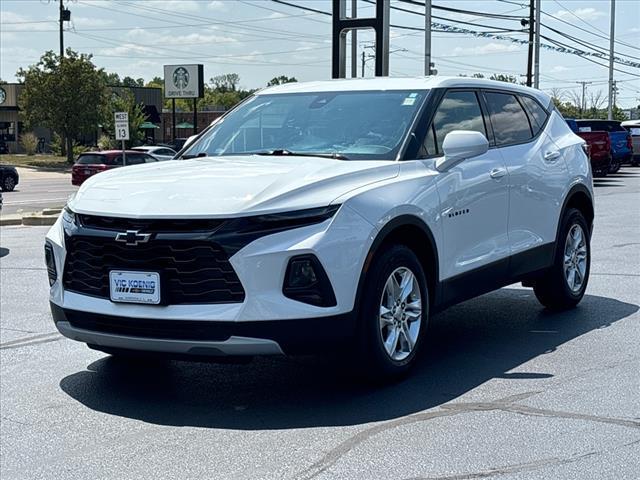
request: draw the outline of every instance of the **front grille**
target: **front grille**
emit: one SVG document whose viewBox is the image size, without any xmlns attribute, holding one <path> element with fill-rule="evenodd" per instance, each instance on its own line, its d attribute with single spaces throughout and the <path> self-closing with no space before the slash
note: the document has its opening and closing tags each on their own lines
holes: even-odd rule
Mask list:
<svg viewBox="0 0 640 480">
<path fill-rule="evenodd" d="M 212 232 L 222 225 L 223 220 L 213 219 L 135 219 L 115 217 L 98 216 L 79 214 L 78 217 L 81 225 L 87 228 L 114 231 L 120 232 L 128 230 L 142 230 L 147 233 L 199 232 L 200 231 Z"/>
<path fill-rule="evenodd" d="M 161 305 L 190 304 L 239 303 L 244 301 L 245 294 L 243 288 L 224 251 L 218 244 L 203 240 L 168 240 L 152 239 L 149 243 L 135 246 L 130 246 L 115 241 L 114 237 L 100 237 L 76 235 L 70 236 L 66 235 L 65 240 L 67 252 L 63 277 L 63 285 L 66 290 L 108 299 L 110 298 L 109 283 L 109 271 L 114 270 L 156 272 L 160 273 L 161 295 Z"/>
</svg>

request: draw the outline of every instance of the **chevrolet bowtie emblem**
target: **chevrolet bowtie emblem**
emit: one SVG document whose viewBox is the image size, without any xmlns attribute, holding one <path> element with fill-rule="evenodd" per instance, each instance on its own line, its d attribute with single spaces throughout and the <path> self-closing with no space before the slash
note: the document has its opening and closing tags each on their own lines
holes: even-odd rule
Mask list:
<svg viewBox="0 0 640 480">
<path fill-rule="evenodd" d="M 131 246 L 135 246 L 141 243 L 147 243 L 152 235 L 150 234 L 142 234 L 137 231 L 133 230 L 127 230 L 126 232 L 122 232 L 117 234 L 115 238 L 116 241 L 125 243 L 127 245 Z"/>
</svg>

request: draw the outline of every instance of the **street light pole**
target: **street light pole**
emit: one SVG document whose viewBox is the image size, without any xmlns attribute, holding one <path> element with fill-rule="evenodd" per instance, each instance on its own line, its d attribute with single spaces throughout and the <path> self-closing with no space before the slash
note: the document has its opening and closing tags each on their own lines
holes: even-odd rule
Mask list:
<svg viewBox="0 0 640 480">
<path fill-rule="evenodd" d="M 351 32 L 351 74 L 352 78 L 357 77 L 357 29 L 353 29 Z M 351 18 L 357 18 L 357 0 L 352 0 L 351 5 Z"/>
<path fill-rule="evenodd" d="M 614 49 L 615 27 L 615 0 L 611 0 L 610 29 L 610 37 L 609 60 L 609 68 L 608 91 L 608 119 L 611 120 L 613 119 L 613 99 L 614 81 L 613 77 L 614 59 Z"/>
</svg>

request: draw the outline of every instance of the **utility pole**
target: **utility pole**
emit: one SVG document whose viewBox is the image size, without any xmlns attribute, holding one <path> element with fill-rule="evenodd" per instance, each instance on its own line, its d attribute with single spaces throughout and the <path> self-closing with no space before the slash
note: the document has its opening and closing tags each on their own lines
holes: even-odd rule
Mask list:
<svg viewBox="0 0 640 480">
<path fill-rule="evenodd" d="M 581 85 L 582 87 L 582 93 L 580 107 L 580 115 L 582 116 L 584 112 L 585 109 L 586 111 L 586 85 L 588 85 L 592 83 L 592 82 L 581 81 L 577 81 L 576 83 Z"/>
<path fill-rule="evenodd" d="M 431 0 L 425 0 L 425 51 L 424 68 L 425 76 L 431 75 L 431 33 L 431 17 L 432 9 Z"/>
<path fill-rule="evenodd" d="M 63 0 L 59 0 L 59 38 L 60 58 L 64 57 L 64 48 L 63 31 L 64 13 L 64 9 Z"/>
<path fill-rule="evenodd" d="M 534 88 L 539 89 L 540 67 L 540 40 L 541 18 L 541 0 L 536 0 L 535 15 L 535 30 L 534 53 Z"/>
<path fill-rule="evenodd" d="M 366 55 L 364 50 L 364 48 L 362 52 L 361 65 L 361 70 L 362 68 L 361 75 L 363 79 L 365 75 L 365 69 Z"/>
<path fill-rule="evenodd" d="M 530 9 L 528 22 L 529 26 L 528 54 L 527 70 L 526 81 L 526 85 L 530 87 L 532 86 L 532 72 L 533 64 L 534 30 L 534 0 L 529 0 L 529 5 Z"/>
<path fill-rule="evenodd" d="M 353 29 L 351 32 L 351 74 L 352 78 L 356 78 L 357 76 L 357 29 Z M 357 18 L 357 0 L 352 0 L 351 5 L 351 18 Z"/>
<path fill-rule="evenodd" d="M 608 96 L 608 119 L 611 120 L 613 119 L 613 98 L 614 82 L 613 78 L 614 58 L 614 49 L 615 27 L 615 0 L 611 0 L 610 29 L 610 37 L 609 60 L 609 78 L 608 83 L 609 87 Z"/>
</svg>

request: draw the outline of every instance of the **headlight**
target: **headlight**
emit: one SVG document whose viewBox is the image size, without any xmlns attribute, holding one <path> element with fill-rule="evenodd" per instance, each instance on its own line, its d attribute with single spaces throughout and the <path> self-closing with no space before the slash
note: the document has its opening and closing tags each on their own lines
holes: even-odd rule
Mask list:
<svg viewBox="0 0 640 480">
<path fill-rule="evenodd" d="M 76 224 L 76 214 L 67 206 L 65 206 L 62 212 L 62 216 L 63 226 L 66 228 L 64 229 L 74 227 Z"/>
<path fill-rule="evenodd" d="M 260 215 L 235 219 L 228 222 L 216 233 L 214 238 L 221 241 L 230 257 L 250 242 L 260 237 L 315 224 L 321 223 L 333 217 L 339 209 L 341 205 L 331 205 L 331 206 L 286 212 L 274 214 Z"/>
</svg>

